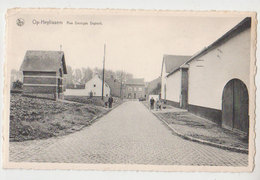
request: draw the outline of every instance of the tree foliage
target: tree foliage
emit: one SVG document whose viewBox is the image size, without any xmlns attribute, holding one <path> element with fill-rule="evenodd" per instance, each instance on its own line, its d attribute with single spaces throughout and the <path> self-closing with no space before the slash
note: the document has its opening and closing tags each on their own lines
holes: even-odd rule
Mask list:
<svg viewBox="0 0 260 180">
<path fill-rule="evenodd" d="M 17 80 L 14 82 L 13 81 L 12 88 L 15 89 L 22 89 L 23 83 L 21 81 Z"/>
<path fill-rule="evenodd" d="M 68 85 L 77 84 L 84 84 L 92 78 L 94 74 L 98 74 L 98 75 L 101 79 L 103 76 L 103 70 L 100 68 L 96 68 L 92 69 L 88 67 L 86 68 L 84 67 L 80 69 L 80 68 L 75 69 L 71 68 L 73 67 L 67 66 L 67 71 L 68 73 L 66 77 L 66 83 L 68 87 Z M 134 78 L 132 77 L 134 76 L 130 73 L 125 72 L 123 71 L 119 71 L 105 70 L 105 79 L 113 79 L 113 81 L 120 83 L 122 82 L 123 83 L 128 79 Z"/>
</svg>

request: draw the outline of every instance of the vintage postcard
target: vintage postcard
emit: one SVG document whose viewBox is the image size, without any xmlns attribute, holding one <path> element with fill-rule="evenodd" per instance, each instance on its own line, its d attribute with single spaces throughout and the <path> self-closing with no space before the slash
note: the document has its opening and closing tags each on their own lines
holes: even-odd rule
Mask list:
<svg viewBox="0 0 260 180">
<path fill-rule="evenodd" d="M 254 167 L 255 141 L 255 79 L 256 67 L 255 63 L 256 39 L 256 12 L 215 12 L 135 10 L 56 9 L 9 9 L 6 15 L 6 33 L 4 79 L 4 128 L 3 161 L 5 168 L 46 169 L 140 170 L 148 171 L 203 171 L 226 172 L 251 172 Z"/>
</svg>

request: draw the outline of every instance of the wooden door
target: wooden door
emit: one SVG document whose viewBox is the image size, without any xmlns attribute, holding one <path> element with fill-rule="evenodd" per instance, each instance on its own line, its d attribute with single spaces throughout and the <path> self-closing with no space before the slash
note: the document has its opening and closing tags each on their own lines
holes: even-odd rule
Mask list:
<svg viewBox="0 0 260 180">
<path fill-rule="evenodd" d="M 234 128 L 241 130 L 247 133 L 248 133 L 249 125 L 248 106 L 248 92 L 246 86 L 238 80 L 233 82 L 234 84 L 234 96 L 233 94 L 234 100 Z"/>
<path fill-rule="evenodd" d="M 248 93 L 246 85 L 240 80 L 238 79 L 234 79 L 230 81 L 229 81 L 224 88 L 223 92 L 222 101 L 222 123 L 225 127 L 226 126 L 240 130 L 248 134 L 249 126 L 248 105 Z"/>
<path fill-rule="evenodd" d="M 181 76 L 181 93 L 180 106 L 181 108 L 186 109 L 188 108 L 188 69 L 186 68 L 182 68 L 181 71 L 182 75 Z"/>
</svg>

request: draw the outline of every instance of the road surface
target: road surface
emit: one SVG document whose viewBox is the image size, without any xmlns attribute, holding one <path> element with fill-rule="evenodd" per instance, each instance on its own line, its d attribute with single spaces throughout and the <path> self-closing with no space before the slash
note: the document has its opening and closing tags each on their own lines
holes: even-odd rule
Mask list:
<svg viewBox="0 0 260 180">
<path fill-rule="evenodd" d="M 172 134 L 172 132 L 141 103 L 137 101 L 128 101 L 119 106 L 90 126 L 78 132 L 68 135 L 56 138 L 52 138 L 44 140 L 37 140 L 22 142 L 14 142 L 10 143 L 10 161 L 15 162 L 53 162 L 76 163 L 91 163 L 128 164 L 145 164 L 168 165 L 192 165 L 237 166 L 247 166 L 248 155 L 239 153 L 232 152 L 186 140 Z"/>
</svg>

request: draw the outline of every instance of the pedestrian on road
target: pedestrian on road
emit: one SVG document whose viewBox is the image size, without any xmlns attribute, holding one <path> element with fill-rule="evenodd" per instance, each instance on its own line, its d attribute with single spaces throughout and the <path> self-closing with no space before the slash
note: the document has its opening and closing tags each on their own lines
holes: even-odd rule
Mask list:
<svg viewBox="0 0 260 180">
<path fill-rule="evenodd" d="M 109 106 L 109 108 L 112 108 L 113 99 L 111 95 L 108 100 Z"/>
<path fill-rule="evenodd" d="M 153 97 L 150 99 L 150 109 L 154 109 L 154 105 L 155 101 Z"/>
<path fill-rule="evenodd" d="M 161 110 L 161 103 L 159 99 L 157 99 L 156 104 L 156 110 Z"/>
</svg>

